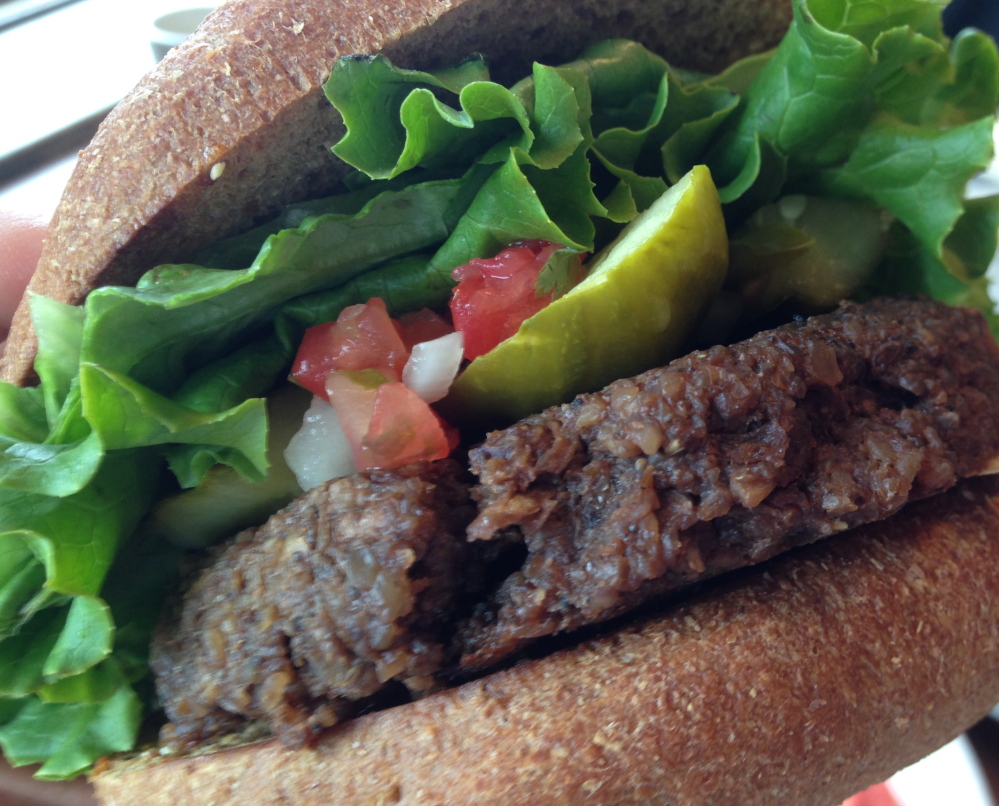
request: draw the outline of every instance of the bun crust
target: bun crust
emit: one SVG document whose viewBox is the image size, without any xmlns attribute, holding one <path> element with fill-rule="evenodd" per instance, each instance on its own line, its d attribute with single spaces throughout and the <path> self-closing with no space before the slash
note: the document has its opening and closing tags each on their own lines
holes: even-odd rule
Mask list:
<svg viewBox="0 0 999 806">
<path fill-rule="evenodd" d="M 379 0 L 230 0 L 210 15 L 199 32 L 165 58 L 112 112 L 80 159 L 57 211 L 30 291 L 75 304 L 81 302 L 92 286 L 133 284 L 143 272 L 160 263 L 184 262 L 213 241 L 245 229 L 289 203 L 327 194 L 344 171 L 328 150 L 342 133 L 340 119 L 321 90 L 332 64 L 341 54 L 382 52 L 408 68 L 450 65 L 478 50 L 491 58 L 497 77 L 520 78 L 534 58 L 554 62 L 570 59 L 586 44 L 612 37 L 633 37 L 685 67 L 712 69 L 775 44 L 790 22 L 790 0 L 554 0 L 525 0 L 512 12 L 509 0 L 414 0 L 387 4 Z M 35 347 L 26 304 L 21 303 L 0 366 L 3 379 L 17 384 L 30 380 Z"/>
<path fill-rule="evenodd" d="M 328 732 L 316 750 L 292 752 L 271 741 L 198 757 L 163 760 L 154 752 L 110 763 L 94 778 L 100 798 L 116 806 L 192 803 L 319 804 L 443 804 L 480 803 L 835 804 L 923 756 L 967 728 L 999 699 L 999 478 L 983 478 L 964 483 L 947 494 L 912 505 L 889 520 L 813 546 L 741 574 L 633 627 L 411 704 L 361 718 Z"/>
</svg>

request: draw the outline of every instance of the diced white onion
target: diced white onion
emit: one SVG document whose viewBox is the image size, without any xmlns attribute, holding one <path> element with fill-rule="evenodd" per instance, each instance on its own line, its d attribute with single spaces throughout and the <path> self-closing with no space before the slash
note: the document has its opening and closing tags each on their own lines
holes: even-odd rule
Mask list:
<svg viewBox="0 0 999 806">
<path fill-rule="evenodd" d="M 464 337 L 462 332 L 454 332 L 439 338 L 416 344 L 403 370 L 402 379 L 404 385 L 413 391 L 423 400 L 428 403 L 436 402 L 444 398 L 459 369 L 463 355 Z"/>
<path fill-rule="evenodd" d="M 349 445 L 340 425 L 335 409 L 327 402 L 315 396 L 304 416 L 302 426 L 291 439 L 283 454 L 287 464 L 294 474 L 303 490 L 309 490 L 327 481 L 354 473 L 357 469 L 354 463 Z"/>
</svg>

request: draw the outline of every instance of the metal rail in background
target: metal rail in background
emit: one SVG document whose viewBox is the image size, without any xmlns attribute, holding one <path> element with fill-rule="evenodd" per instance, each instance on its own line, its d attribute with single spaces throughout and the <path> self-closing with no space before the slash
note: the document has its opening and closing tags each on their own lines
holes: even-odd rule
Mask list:
<svg viewBox="0 0 999 806">
<path fill-rule="evenodd" d="M 31 19 L 48 13 L 56 9 L 80 1 L 78 0 L 0 0 L 0 32 L 14 27 Z"/>
<path fill-rule="evenodd" d="M 0 119 L 0 185 L 8 185 L 65 156 L 71 155 L 90 140 L 104 116 L 155 63 L 149 44 L 150 19 L 161 0 L 152 3 L 127 0 L 0 0 L 0 16 L 17 6 L 26 12 L 25 3 L 49 3 L 49 9 L 5 30 L 0 29 L 0 71 L 10 80 L 0 80 Z"/>
<path fill-rule="evenodd" d="M 18 179 L 86 146 L 93 137 L 102 121 L 110 111 L 112 107 L 106 107 L 83 119 L 74 122 L 61 129 L 12 152 L 0 155 L 0 189 Z"/>
</svg>

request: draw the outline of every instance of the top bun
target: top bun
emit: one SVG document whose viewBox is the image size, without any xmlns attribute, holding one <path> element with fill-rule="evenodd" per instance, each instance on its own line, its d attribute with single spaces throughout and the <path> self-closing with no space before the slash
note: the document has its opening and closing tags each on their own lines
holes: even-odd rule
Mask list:
<svg viewBox="0 0 999 806">
<path fill-rule="evenodd" d="M 289 203 L 328 194 L 346 170 L 328 149 L 342 134 L 342 122 L 321 88 L 337 58 L 343 54 L 380 52 L 406 67 L 431 68 L 456 63 L 473 51 L 486 54 L 500 80 L 526 73 L 532 60 L 556 63 L 570 59 L 587 44 L 613 37 L 632 37 L 681 66 L 714 71 L 737 59 L 776 44 L 792 17 L 789 0 L 550 0 L 529 0 L 517 5 L 505 0 L 409 0 L 405 3 L 376 0 L 230 0 L 210 15 L 197 33 L 169 54 L 111 113 L 81 156 L 54 217 L 30 291 L 69 303 L 80 303 L 91 288 L 104 285 L 133 285 L 143 272 L 159 263 L 184 262 L 213 241 L 249 228 Z M 0 366 L 3 379 L 20 385 L 30 381 L 35 345 L 26 303 L 21 301 Z"/>
</svg>

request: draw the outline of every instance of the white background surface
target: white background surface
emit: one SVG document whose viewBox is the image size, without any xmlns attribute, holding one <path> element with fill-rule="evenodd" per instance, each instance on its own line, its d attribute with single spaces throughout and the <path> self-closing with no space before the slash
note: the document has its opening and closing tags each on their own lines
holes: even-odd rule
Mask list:
<svg viewBox="0 0 999 806">
<path fill-rule="evenodd" d="M 155 63 L 150 42 L 154 35 L 153 20 L 162 14 L 191 6 L 211 6 L 216 3 L 193 0 L 82 0 L 0 33 L 0 107 L 3 111 L 4 125 L 0 127 L 0 157 L 111 107 L 121 99 Z"/>
<path fill-rule="evenodd" d="M 0 129 L 0 155 L 6 154 L 115 104 L 154 64 L 148 33 L 155 4 L 138 0 L 85 0 L 0 33 L 0 109 L 4 110 L 5 123 Z"/>
<path fill-rule="evenodd" d="M 963 736 L 919 762 L 897 773 L 889 782 L 889 787 L 901 806 L 995 806 L 969 740 Z"/>
</svg>

